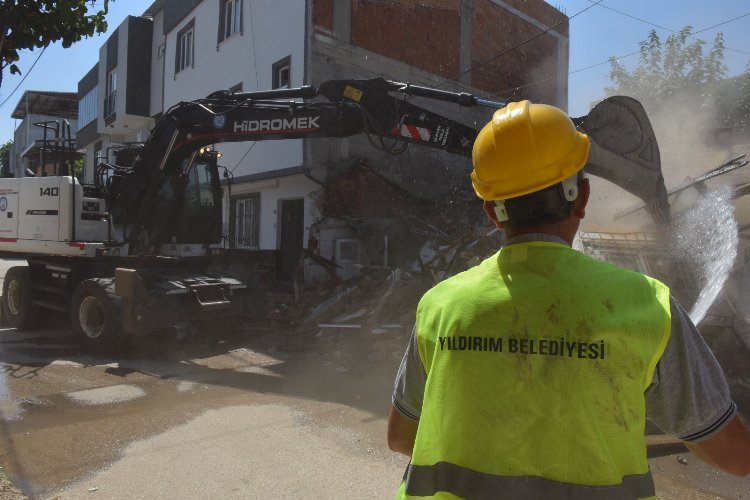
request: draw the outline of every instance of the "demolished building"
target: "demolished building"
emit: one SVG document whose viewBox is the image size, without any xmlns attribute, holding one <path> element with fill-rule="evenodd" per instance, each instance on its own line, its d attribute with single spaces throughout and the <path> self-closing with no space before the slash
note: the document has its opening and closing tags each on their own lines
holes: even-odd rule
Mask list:
<svg viewBox="0 0 750 500">
<path fill-rule="evenodd" d="M 682 150 L 678 156 L 667 150 L 663 162 L 671 213 L 671 225 L 663 226 L 650 216 L 640 200 L 602 179 L 592 178 L 592 206 L 573 245 L 590 256 L 653 276 L 668 284 L 674 296 L 688 310 L 727 373 L 736 399 L 741 406 L 750 405 L 750 378 L 743 366 L 750 352 L 750 204 L 746 203 L 750 192 L 750 170 L 746 156 L 748 146 L 738 145 Z M 330 290 L 337 299 L 298 317 L 321 325 L 342 324 L 366 329 L 394 323 L 410 329 L 420 294 L 435 283 L 474 264 L 494 253 L 503 241 L 503 234 L 490 228 L 466 178 L 452 187 L 456 190 L 442 200 L 453 200 L 449 206 L 441 206 L 438 200 L 419 198 L 373 169 L 364 158 L 337 169 L 322 186 L 315 200 L 321 217 L 316 223 L 316 234 L 324 235 L 330 224 L 349 231 L 349 239 L 358 241 L 356 254 L 359 264 L 338 276 L 343 284 Z M 346 265 L 335 258 L 329 264 L 340 273 Z M 322 292 L 321 299 L 332 296 Z"/>
</svg>

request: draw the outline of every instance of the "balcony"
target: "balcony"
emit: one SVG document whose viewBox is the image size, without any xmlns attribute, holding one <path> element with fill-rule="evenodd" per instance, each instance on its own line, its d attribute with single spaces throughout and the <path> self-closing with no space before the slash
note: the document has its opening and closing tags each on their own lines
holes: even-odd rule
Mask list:
<svg viewBox="0 0 750 500">
<path fill-rule="evenodd" d="M 103 110 L 103 117 L 106 123 L 108 124 L 115 120 L 116 100 L 116 91 L 114 91 L 105 96 Z"/>
</svg>

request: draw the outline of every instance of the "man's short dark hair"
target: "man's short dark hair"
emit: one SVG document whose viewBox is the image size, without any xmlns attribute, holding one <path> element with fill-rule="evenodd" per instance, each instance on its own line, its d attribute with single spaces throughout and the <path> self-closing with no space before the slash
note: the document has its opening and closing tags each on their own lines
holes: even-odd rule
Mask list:
<svg viewBox="0 0 750 500">
<path fill-rule="evenodd" d="M 504 223 L 506 227 L 512 231 L 522 230 L 528 228 L 541 226 L 562 221 L 572 213 L 573 202 L 565 199 L 561 183 L 557 183 L 544 189 L 522 196 L 505 200 L 504 204 L 509 220 Z M 577 180 L 579 184 L 584 178 L 582 171 L 579 171 Z"/>
</svg>

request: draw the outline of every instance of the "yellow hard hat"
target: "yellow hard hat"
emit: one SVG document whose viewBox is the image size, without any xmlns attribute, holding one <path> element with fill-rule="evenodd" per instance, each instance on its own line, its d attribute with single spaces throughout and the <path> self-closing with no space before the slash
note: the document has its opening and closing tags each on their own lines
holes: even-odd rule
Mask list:
<svg viewBox="0 0 750 500">
<path fill-rule="evenodd" d="M 571 119 L 561 110 L 552 106 L 521 101 L 511 103 L 495 112 L 491 121 L 482 128 L 475 141 L 472 156 L 474 169 L 471 174 L 472 184 L 477 195 L 484 200 L 503 200 L 528 194 L 556 184 L 578 172 L 586 163 L 590 146 L 588 136 L 577 131 Z"/>
</svg>

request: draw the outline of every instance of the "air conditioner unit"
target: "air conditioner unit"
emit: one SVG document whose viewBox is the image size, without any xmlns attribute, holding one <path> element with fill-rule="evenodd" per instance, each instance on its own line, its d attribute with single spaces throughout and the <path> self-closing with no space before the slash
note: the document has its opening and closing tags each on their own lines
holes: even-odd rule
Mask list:
<svg viewBox="0 0 750 500">
<path fill-rule="evenodd" d="M 334 258 L 337 265 L 336 272 L 339 277 L 343 279 L 347 279 L 358 276 L 361 270 L 358 264 L 360 264 L 360 240 L 356 239 L 335 239 L 335 251 Z"/>
</svg>

